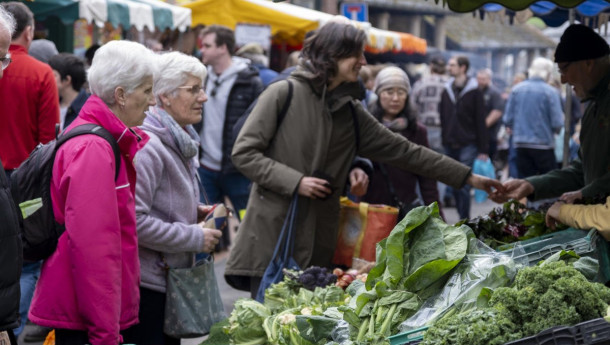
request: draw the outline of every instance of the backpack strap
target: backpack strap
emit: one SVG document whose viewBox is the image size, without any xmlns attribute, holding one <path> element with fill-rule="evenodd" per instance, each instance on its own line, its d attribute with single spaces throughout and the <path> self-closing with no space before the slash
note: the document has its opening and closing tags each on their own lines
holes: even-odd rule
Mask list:
<svg viewBox="0 0 610 345">
<path fill-rule="evenodd" d="M 352 102 L 350 100 L 349 104 L 351 112 L 353 123 L 355 135 L 356 149 L 356 154 L 359 150 L 360 146 L 360 133 L 359 124 L 355 108 Z"/>
<path fill-rule="evenodd" d="M 277 122 L 276 131 L 278 130 L 282 122 L 285 117 L 290 105 L 293 94 L 293 85 L 291 81 L 290 80 L 286 80 L 288 84 L 288 92 L 287 97 L 278 115 Z"/>
<path fill-rule="evenodd" d="M 98 136 L 104 139 L 111 145 L 115 158 L 115 182 L 118 177 L 121 162 L 120 155 L 120 150 L 117 142 L 110 132 L 109 132 L 104 128 L 96 124 L 89 123 L 77 126 L 68 132 L 60 135 L 57 140 L 55 145 L 54 154 L 56 153 L 60 146 L 70 139 L 82 135 L 89 134 L 93 134 Z"/>
</svg>

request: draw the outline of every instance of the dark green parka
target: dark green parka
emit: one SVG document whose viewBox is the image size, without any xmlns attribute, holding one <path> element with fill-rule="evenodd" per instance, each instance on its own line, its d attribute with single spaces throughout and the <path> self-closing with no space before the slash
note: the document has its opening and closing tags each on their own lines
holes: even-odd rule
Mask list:
<svg viewBox="0 0 610 345">
<path fill-rule="evenodd" d="M 331 91 L 315 83 L 313 75 L 301 66 L 290 77 L 294 87 L 291 104 L 281 125 L 277 128 L 277 115 L 287 98 L 288 88 L 286 81 L 274 83 L 263 92 L 237 138 L 232 154 L 234 164 L 244 175 L 253 181 L 246 214 L 240 226 L 225 272 L 229 282 L 236 287 L 249 289 L 237 283 L 239 276 L 262 276 L 270 260 L 293 194 L 297 191 L 301 177 L 313 175 L 314 171 L 319 170 L 334 178 L 334 193 L 325 200 L 299 197 L 294 257 L 302 269 L 311 265 L 330 266 L 337 241 L 340 194 L 347 180 L 351 163 L 356 154 L 366 158 L 392 165 L 439 180 L 456 188 L 463 186 L 471 172 L 470 168 L 424 147 L 411 143 L 402 136 L 387 129 L 363 108 L 357 99 L 360 89 L 358 83 L 344 83 Z M 360 139 L 357 153 L 353 117 L 357 118 Z"/>
</svg>

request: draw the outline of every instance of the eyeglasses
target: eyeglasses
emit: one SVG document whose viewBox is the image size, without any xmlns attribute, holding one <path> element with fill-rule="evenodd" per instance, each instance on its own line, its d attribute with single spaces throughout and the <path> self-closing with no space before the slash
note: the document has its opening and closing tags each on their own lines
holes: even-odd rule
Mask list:
<svg viewBox="0 0 610 345">
<path fill-rule="evenodd" d="M 559 74 L 563 75 L 567 72 L 567 68 L 571 65 L 572 62 L 568 62 L 562 66 L 559 66 L 558 64 L 558 70 Z"/>
<path fill-rule="evenodd" d="M 396 96 L 399 98 L 405 98 L 407 97 L 407 93 L 405 90 L 401 89 L 387 89 L 380 92 L 386 94 L 387 96 L 392 97 Z"/>
<path fill-rule="evenodd" d="M 2 67 L 2 70 L 5 70 L 9 65 L 12 61 L 11 59 L 11 55 L 8 53 L 2 58 L 0 58 L 0 62 Z"/>
<path fill-rule="evenodd" d="M 177 88 L 180 89 L 185 89 L 193 95 L 197 95 L 204 90 L 202 86 L 200 85 L 195 85 L 191 86 L 181 86 Z"/>
</svg>

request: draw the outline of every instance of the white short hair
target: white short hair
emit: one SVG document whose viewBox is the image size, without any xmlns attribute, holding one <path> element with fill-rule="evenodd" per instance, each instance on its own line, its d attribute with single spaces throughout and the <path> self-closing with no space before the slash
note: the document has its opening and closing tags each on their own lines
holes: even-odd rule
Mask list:
<svg viewBox="0 0 610 345">
<path fill-rule="evenodd" d="M 528 71 L 528 78 L 537 77 L 543 79 L 544 81 L 548 81 L 553 71 L 554 66 L 552 61 L 549 59 L 541 57 L 536 57 L 533 61 Z"/>
<path fill-rule="evenodd" d="M 160 97 L 162 95 L 167 95 L 176 91 L 178 87 L 183 85 L 191 75 L 200 79 L 204 83 L 207 75 L 207 69 L 199 59 L 179 52 L 170 52 L 162 54 L 158 57 L 157 72 L 155 75 L 153 85 L 153 93 L 155 96 L 158 104 L 162 104 Z"/>
<path fill-rule="evenodd" d="M 139 43 L 120 40 L 122 41 L 112 41 L 105 44 L 98 49 L 93 57 L 92 64 L 88 71 L 88 80 L 91 93 L 99 97 L 108 105 L 112 105 L 115 103 L 114 92 L 117 87 L 123 87 L 128 95 L 132 93 L 137 87 L 141 85 L 146 77 L 153 77 L 157 68 L 157 56 L 151 51 Z"/>
<path fill-rule="evenodd" d="M 4 8 L 4 6 L 0 6 L 0 26 L 4 27 L 8 32 L 10 37 L 12 37 L 16 27 L 16 22 L 13 15 Z"/>
</svg>

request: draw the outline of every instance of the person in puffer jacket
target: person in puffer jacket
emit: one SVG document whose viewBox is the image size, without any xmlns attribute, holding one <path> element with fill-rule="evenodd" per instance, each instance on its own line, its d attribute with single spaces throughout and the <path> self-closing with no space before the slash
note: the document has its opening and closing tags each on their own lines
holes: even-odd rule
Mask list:
<svg viewBox="0 0 610 345">
<path fill-rule="evenodd" d="M 86 344 L 99 345 L 118 344 L 123 341 L 121 333 L 138 322 L 140 270 L 136 226 L 135 203 L 136 174 L 134 156 L 148 142 L 148 136 L 136 127 L 142 124 L 148 107 L 155 104 L 152 88 L 157 56 L 140 44 L 126 41 L 112 41 L 101 47 L 96 53 L 88 73 L 88 80 L 92 94 L 83 107 L 79 115 L 64 131 L 69 132 L 75 127 L 87 123 L 94 123 L 106 129 L 116 140 L 120 149 L 120 169 L 115 181 L 115 158 L 111 145 L 104 139 L 95 135 L 81 135 L 68 141 L 57 150 L 52 173 L 51 194 L 56 221 L 65 224 L 65 232 L 60 236 L 56 251 L 44 261 L 28 318 L 38 325 L 55 328 L 56 344 Z"/>
</svg>

